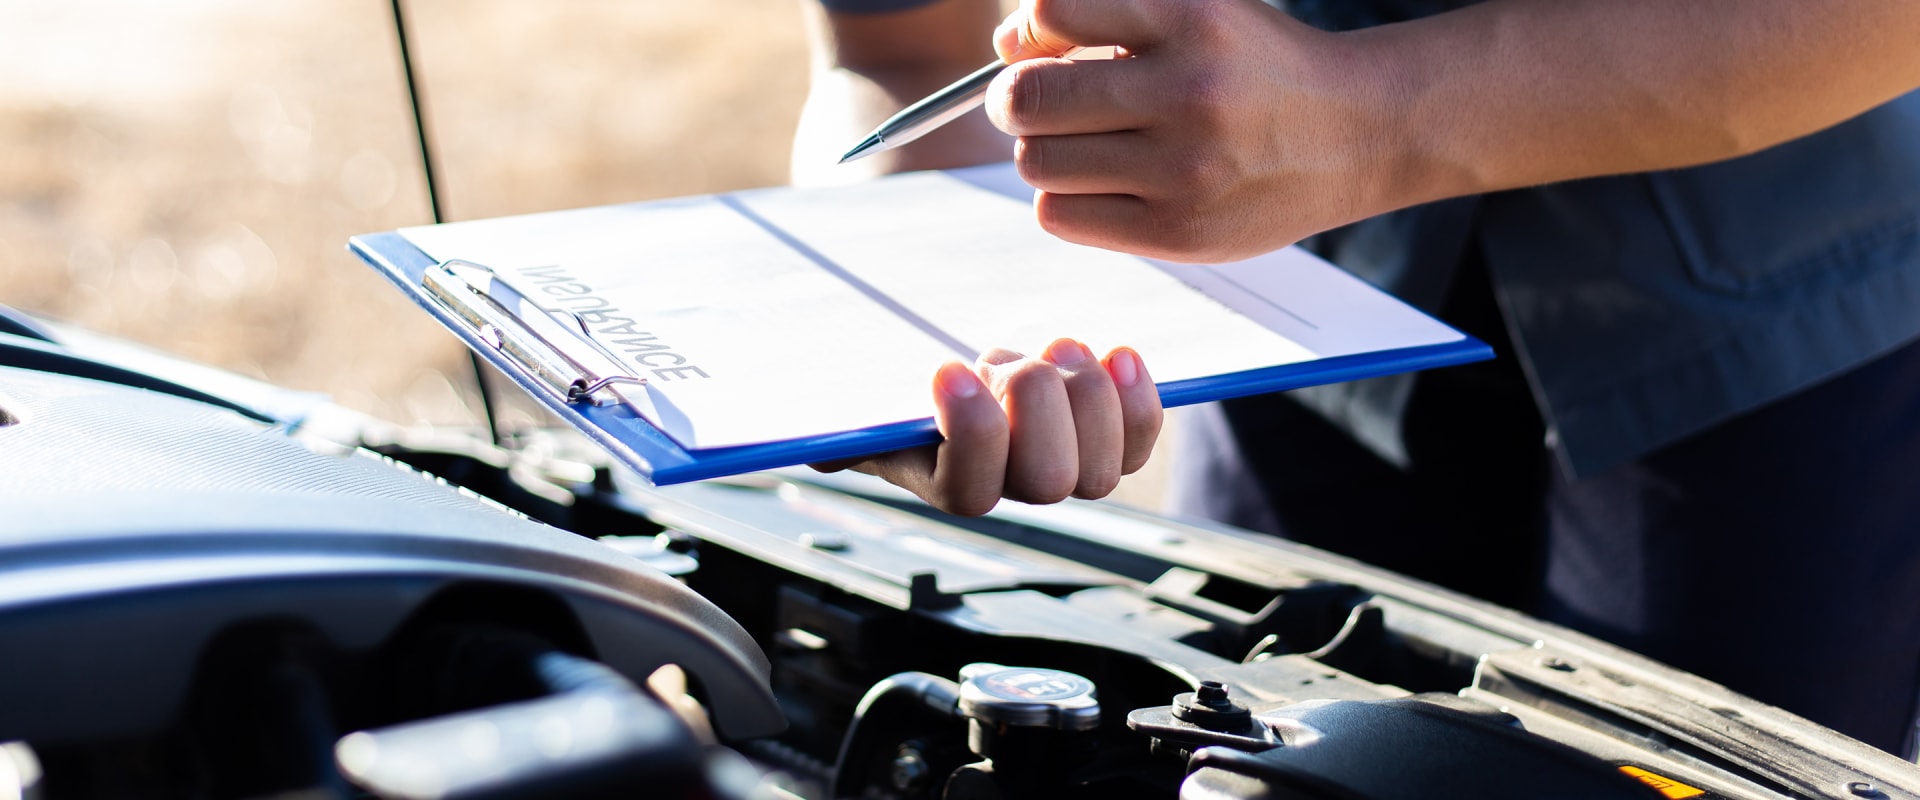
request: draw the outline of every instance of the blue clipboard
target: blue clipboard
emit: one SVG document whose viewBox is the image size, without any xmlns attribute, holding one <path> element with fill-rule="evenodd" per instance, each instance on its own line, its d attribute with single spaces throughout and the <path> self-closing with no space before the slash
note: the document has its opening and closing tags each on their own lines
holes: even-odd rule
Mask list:
<svg viewBox="0 0 1920 800">
<path fill-rule="evenodd" d="M 861 456 L 939 442 L 940 437 L 931 418 L 802 439 L 720 448 L 686 449 L 622 402 L 609 402 L 600 391 L 623 376 L 597 374 L 556 356 L 545 357 L 535 335 L 491 315 L 506 314 L 505 309 L 472 309 L 448 300 L 449 290 L 429 274 L 445 268 L 397 232 L 353 236 L 349 249 L 373 266 L 460 339 L 529 394 L 656 485 L 667 485 L 761 470 Z M 1489 345 L 1463 334 L 1460 340 L 1321 359 L 1195 379 L 1159 383 L 1163 405 L 1171 407 L 1485 360 L 1494 356 Z"/>
</svg>

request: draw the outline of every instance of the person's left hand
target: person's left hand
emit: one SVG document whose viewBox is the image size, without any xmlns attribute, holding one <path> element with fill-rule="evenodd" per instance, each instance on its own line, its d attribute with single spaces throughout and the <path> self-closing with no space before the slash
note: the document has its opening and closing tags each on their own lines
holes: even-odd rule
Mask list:
<svg viewBox="0 0 1920 800">
<path fill-rule="evenodd" d="M 1137 353 L 1120 347 L 1099 360 L 1080 342 L 1063 338 L 1052 343 L 1039 359 L 1000 349 L 985 354 L 971 367 L 956 361 L 941 365 L 934 378 L 936 421 L 945 441 L 935 445 L 887 453 L 865 459 L 813 465 L 824 472 L 847 468 L 881 477 L 949 513 L 972 516 L 986 513 L 1002 498 L 1032 503 L 1055 503 L 1070 496 L 1093 499 L 1107 496 L 1123 477 L 1145 464 L 1161 426 L 1162 410 L 1157 391 Z"/>
</svg>

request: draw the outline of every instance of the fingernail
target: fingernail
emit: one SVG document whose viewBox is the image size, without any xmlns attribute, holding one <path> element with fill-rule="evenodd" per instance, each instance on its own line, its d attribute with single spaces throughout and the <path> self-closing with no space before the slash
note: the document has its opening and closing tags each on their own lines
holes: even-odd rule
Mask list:
<svg viewBox="0 0 1920 800">
<path fill-rule="evenodd" d="M 1068 366 L 1080 363 L 1092 355 L 1082 344 L 1070 339 L 1059 339 L 1050 344 L 1046 351 L 1047 360 L 1059 366 Z"/>
<path fill-rule="evenodd" d="M 937 377 L 941 390 L 950 396 L 960 399 L 971 398 L 981 390 L 980 379 L 966 366 L 957 362 L 948 362 L 941 367 Z"/>
<path fill-rule="evenodd" d="M 1138 381 L 1141 369 L 1138 357 L 1132 350 L 1122 349 L 1114 352 L 1109 361 L 1108 367 L 1111 375 L 1116 384 L 1121 387 L 1131 387 Z"/>
</svg>

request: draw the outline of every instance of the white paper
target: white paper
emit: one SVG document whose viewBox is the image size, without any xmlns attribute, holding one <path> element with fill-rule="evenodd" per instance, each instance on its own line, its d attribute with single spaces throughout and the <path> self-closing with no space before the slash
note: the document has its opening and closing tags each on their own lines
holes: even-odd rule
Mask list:
<svg viewBox="0 0 1920 800">
<path fill-rule="evenodd" d="M 529 299 L 553 311 L 580 313 L 605 349 L 622 359 L 630 374 L 647 379 L 647 406 L 635 409 L 683 446 L 696 449 L 789 439 L 928 417 L 933 373 L 939 364 L 957 354 L 856 292 L 713 198 L 659 204 L 629 205 L 405 230 L 403 234 L 436 261 L 457 258 L 485 265 Z M 584 285 L 592 295 L 571 294 Z M 623 396 L 639 392 L 620 386 Z"/>
<path fill-rule="evenodd" d="M 1123 344 L 1139 351 L 1156 381 L 1182 380 L 1310 359 L 1315 354 L 1137 257 L 1067 243 L 1040 230 L 1027 205 L 938 173 L 919 173 L 876 184 L 832 190 L 832 202 L 784 191 L 744 196 L 743 203 L 782 229 L 809 232 L 807 243 L 819 253 L 921 317 L 935 322 L 974 353 L 997 347 L 1037 356 L 1054 339 L 1071 336 L 1100 352 Z M 845 219 L 887 219 L 896 215 L 934 223 L 870 229 L 838 222 Z"/>
<path fill-rule="evenodd" d="M 1075 337 L 1100 352 L 1123 344 L 1139 351 L 1157 382 L 1184 380 L 1366 351 L 1457 341 L 1460 335 L 1309 254 L 1291 248 L 1237 264 L 1209 266 L 1167 264 L 1065 243 L 1040 230 L 1013 169 L 1005 166 L 948 173 L 918 173 L 842 188 L 769 190 L 405 229 L 401 233 L 434 260 L 459 259 L 483 264 L 528 299 L 553 312 L 578 313 L 603 347 L 649 384 L 643 390 L 621 389 L 648 419 L 689 450 L 811 437 L 932 416 L 932 375 L 940 362 L 1000 347 L 1037 356 L 1053 338 Z"/>
</svg>

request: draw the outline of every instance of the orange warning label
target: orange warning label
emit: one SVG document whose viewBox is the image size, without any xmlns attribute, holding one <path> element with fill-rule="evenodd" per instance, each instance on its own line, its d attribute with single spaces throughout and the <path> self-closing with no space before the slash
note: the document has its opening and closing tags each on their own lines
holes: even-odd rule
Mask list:
<svg viewBox="0 0 1920 800">
<path fill-rule="evenodd" d="M 1705 794 L 1705 790 L 1693 787 L 1637 767 L 1629 766 L 1619 766 L 1620 771 L 1636 778 L 1659 791 L 1669 800 L 1679 800 L 1696 797 Z"/>
</svg>

